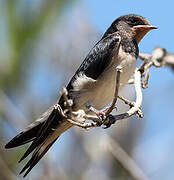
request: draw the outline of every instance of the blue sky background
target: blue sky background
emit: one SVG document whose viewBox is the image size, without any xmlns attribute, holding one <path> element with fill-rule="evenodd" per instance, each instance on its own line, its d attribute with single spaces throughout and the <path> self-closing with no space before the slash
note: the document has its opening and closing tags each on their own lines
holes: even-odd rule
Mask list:
<svg viewBox="0 0 174 180">
<path fill-rule="evenodd" d="M 143 1 L 134 0 L 132 1 L 112 0 L 106 1 L 94 0 L 96 1 L 90 0 L 84 0 L 84 9 L 87 11 L 91 21 L 93 22 L 100 31 L 104 32 L 114 19 L 121 15 L 132 13 L 140 14 L 141 15 L 148 18 L 151 23 L 158 26 L 160 28 L 156 31 L 151 32 L 151 34 L 147 35 L 141 43 L 140 47 L 144 47 L 140 49 L 146 51 L 151 52 L 151 51 L 155 45 L 162 45 L 166 47 L 169 51 L 174 51 L 174 47 L 172 46 L 171 45 L 174 38 L 172 35 L 174 29 L 173 20 L 173 8 L 174 2 L 170 0 L 162 1 L 149 1 L 151 0 Z M 148 39 L 149 37 L 151 40 L 149 44 Z"/>
</svg>

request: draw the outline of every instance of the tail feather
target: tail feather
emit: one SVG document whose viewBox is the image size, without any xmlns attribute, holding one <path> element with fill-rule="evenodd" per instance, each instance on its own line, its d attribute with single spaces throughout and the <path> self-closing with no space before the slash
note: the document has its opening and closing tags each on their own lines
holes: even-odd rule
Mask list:
<svg viewBox="0 0 174 180">
<path fill-rule="evenodd" d="M 38 119 L 33 123 L 29 125 L 29 126 L 16 136 L 10 141 L 5 145 L 6 150 L 7 149 L 17 147 L 25 144 L 34 140 L 38 134 L 38 133 L 45 122 L 47 118 L 48 118 L 51 113 L 53 109 L 53 107 L 49 108 L 44 114 L 43 113 L 39 119 Z"/>
<path fill-rule="evenodd" d="M 11 140 L 10 142 L 6 144 L 5 148 L 11 148 L 19 146 L 27 143 L 31 141 L 33 141 L 32 143 L 19 161 L 20 162 L 24 159 L 31 153 L 33 152 L 33 154 L 31 158 L 24 167 L 21 171 L 20 174 L 26 171 L 25 175 L 24 173 L 24 178 L 38 162 L 44 155 L 49 149 L 52 145 L 62 133 L 71 127 L 73 125 L 64 119 L 62 117 L 58 112 L 57 110 L 52 107 L 45 112 L 42 116 L 23 131 Z"/>
<path fill-rule="evenodd" d="M 57 139 L 57 137 L 54 141 L 47 146 L 45 148 L 43 143 L 42 145 L 41 145 L 37 148 L 36 149 L 31 158 L 24 167 L 21 171 L 20 174 L 21 174 L 26 170 L 27 170 L 23 177 L 26 177 L 27 175 L 38 162 L 50 148 Z M 44 149 L 42 148 L 44 147 Z"/>
<path fill-rule="evenodd" d="M 32 141 L 35 139 L 38 131 L 41 127 L 43 124 L 43 122 L 30 129 L 27 129 L 23 131 L 16 136 L 10 141 L 5 145 L 6 150 L 7 149 L 17 147 L 23 145 Z"/>
<path fill-rule="evenodd" d="M 25 174 L 24 173 L 24 178 L 32 169 L 44 155 L 49 149 L 52 145 L 58 138 L 62 133 L 71 127 L 72 127 L 72 124 L 65 120 L 62 120 L 62 121 L 58 127 L 59 128 L 53 129 L 53 127 L 51 132 L 47 137 L 44 142 L 43 142 L 36 147 L 34 152 L 31 158 L 27 163 L 23 169 L 21 170 L 20 174 L 21 174 L 26 170 L 27 170 Z"/>
<path fill-rule="evenodd" d="M 39 131 L 36 137 L 30 146 L 24 154 L 19 161 L 19 163 L 24 159 L 37 147 L 44 142 L 47 137 L 48 137 L 50 133 L 51 134 L 54 128 L 56 128 L 59 123 L 60 121 L 61 123 L 61 117 L 56 109 L 54 109 L 48 118 L 39 130 Z"/>
</svg>

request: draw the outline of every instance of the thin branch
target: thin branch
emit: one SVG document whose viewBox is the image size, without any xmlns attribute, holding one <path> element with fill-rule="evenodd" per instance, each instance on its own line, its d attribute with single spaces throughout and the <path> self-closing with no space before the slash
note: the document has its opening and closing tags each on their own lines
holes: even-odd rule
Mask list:
<svg viewBox="0 0 174 180">
<path fill-rule="evenodd" d="M 79 127 L 85 128 L 85 129 L 93 127 L 97 127 L 98 126 L 96 122 L 86 123 L 82 123 L 78 122 L 74 119 L 67 119 L 70 123 Z"/>
<path fill-rule="evenodd" d="M 143 60 L 144 62 L 139 68 L 140 71 L 142 75 L 142 78 L 144 75 L 144 79 L 142 81 L 142 88 L 148 88 L 148 83 L 150 72 L 149 74 L 151 66 L 160 67 L 164 66 L 165 65 L 171 65 L 169 66 L 174 67 L 174 54 L 169 54 L 165 49 L 160 47 L 155 47 L 152 53 L 153 54 L 149 54 L 141 53 L 139 54 L 139 58 Z M 167 60 L 170 59 L 170 61 Z"/>
<path fill-rule="evenodd" d="M 165 57 L 164 56 L 163 60 L 165 63 L 167 65 L 173 68 L 174 68 L 174 53 L 167 53 Z"/>
<path fill-rule="evenodd" d="M 115 107 L 115 105 L 117 101 L 118 94 L 120 83 L 120 76 L 122 68 L 122 66 L 121 68 L 120 66 L 116 68 L 116 80 L 115 89 L 114 98 L 111 105 L 108 109 L 105 114 L 105 116 L 108 116 L 112 111 Z"/>
<path fill-rule="evenodd" d="M 130 107 L 130 108 L 134 106 L 135 104 L 135 102 L 130 101 L 119 95 L 118 94 L 118 98 L 124 102 L 124 103 L 129 105 Z"/>
<path fill-rule="evenodd" d="M 145 88 L 143 89 L 148 88 L 148 84 L 149 76 L 150 68 L 148 68 L 145 75 L 143 80 L 142 81 L 142 88 Z"/>
<path fill-rule="evenodd" d="M 148 61 L 152 58 L 152 55 L 145 53 L 139 53 L 139 58 L 147 62 Z"/>
<path fill-rule="evenodd" d="M 141 53 L 139 54 L 139 58 L 142 59 L 142 60 L 147 62 L 148 61 L 152 61 L 154 66 L 159 67 L 166 65 L 173 67 L 174 67 L 174 54 L 172 53 L 166 52 L 168 51 L 164 48 L 158 46 L 156 47 L 155 47 L 152 53 L 153 54 L 149 54 Z"/>
<path fill-rule="evenodd" d="M 131 105 L 134 107 L 132 107 L 125 113 L 117 115 L 114 116 L 115 120 L 121 120 L 127 118 L 128 118 L 133 115 L 136 114 L 141 118 L 143 117 L 143 114 L 141 110 L 142 101 L 143 97 L 142 99 L 141 81 L 141 74 L 139 70 L 137 69 L 136 69 L 134 74 L 135 84 L 134 82 L 135 86 L 136 96 L 136 101 L 135 103 L 131 103 Z M 127 102 L 129 105 L 130 103 L 129 101 L 129 104 L 127 100 Z"/>
</svg>

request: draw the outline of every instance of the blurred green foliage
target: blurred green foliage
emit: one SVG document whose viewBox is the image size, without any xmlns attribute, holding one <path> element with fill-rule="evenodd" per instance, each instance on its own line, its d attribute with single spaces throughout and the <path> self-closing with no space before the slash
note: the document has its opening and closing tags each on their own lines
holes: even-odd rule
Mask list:
<svg viewBox="0 0 174 180">
<path fill-rule="evenodd" d="M 13 91 L 14 88 L 18 88 L 22 84 L 21 77 L 25 76 L 25 71 L 26 65 L 30 64 L 28 56 L 29 54 L 31 57 L 33 47 L 39 36 L 41 31 L 45 27 L 43 26 L 49 25 L 49 21 L 52 17 L 52 16 L 56 14 L 57 21 L 67 5 L 68 5 L 74 2 L 76 0 L 50 0 L 36 1 L 34 2 L 31 0 L 20 1 L 16 0 L 4 0 L 1 4 L 4 9 L 3 10 L 4 14 L 2 14 L 6 27 L 5 27 L 7 39 L 6 43 L 8 54 L 8 61 L 10 61 L 10 67 L 7 69 L 0 72 L 0 88 L 8 92 Z M 1 56 L 0 60 L 4 57 Z"/>
</svg>

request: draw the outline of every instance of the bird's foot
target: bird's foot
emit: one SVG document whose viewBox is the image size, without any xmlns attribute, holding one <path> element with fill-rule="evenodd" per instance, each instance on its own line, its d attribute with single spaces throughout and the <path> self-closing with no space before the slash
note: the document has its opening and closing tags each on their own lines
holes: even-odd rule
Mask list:
<svg viewBox="0 0 174 180">
<path fill-rule="evenodd" d="M 95 109 L 92 105 L 91 107 L 90 105 L 89 110 L 95 114 L 97 116 L 102 119 L 106 118 L 105 117 L 105 112 Z"/>
<path fill-rule="evenodd" d="M 109 109 L 110 109 L 110 106 L 107 107 L 101 111 L 105 114 L 105 118 L 103 124 L 104 125 L 105 125 L 104 129 L 105 129 L 109 128 L 113 123 L 114 125 L 116 121 L 113 115 L 111 114 L 107 114 Z M 117 107 L 114 108 L 117 110 Z"/>
<path fill-rule="evenodd" d="M 86 107 L 98 117 L 101 119 L 101 122 L 98 122 L 98 125 L 103 125 L 101 124 L 105 125 L 104 129 L 108 128 L 113 124 L 116 122 L 116 121 L 113 115 L 110 114 L 106 116 L 106 114 L 108 110 L 110 107 L 110 106 L 105 108 L 102 110 L 98 110 L 94 108 L 90 102 L 88 102 L 87 104 L 86 102 Z"/>
<path fill-rule="evenodd" d="M 105 108 L 101 111 L 104 113 L 108 113 L 107 112 L 110 108 L 112 106 L 109 106 Z M 116 106 L 113 108 L 117 110 L 117 107 Z"/>
<path fill-rule="evenodd" d="M 113 115 L 109 114 L 106 118 L 103 124 L 105 125 L 104 129 L 110 128 L 109 127 L 113 124 L 115 124 L 116 120 Z"/>
<path fill-rule="evenodd" d="M 86 107 L 98 117 L 101 121 L 97 122 L 99 124 L 97 125 L 102 125 L 105 119 L 106 119 L 105 112 L 98 110 L 92 106 L 92 103 L 88 101 L 86 104 Z"/>
</svg>

